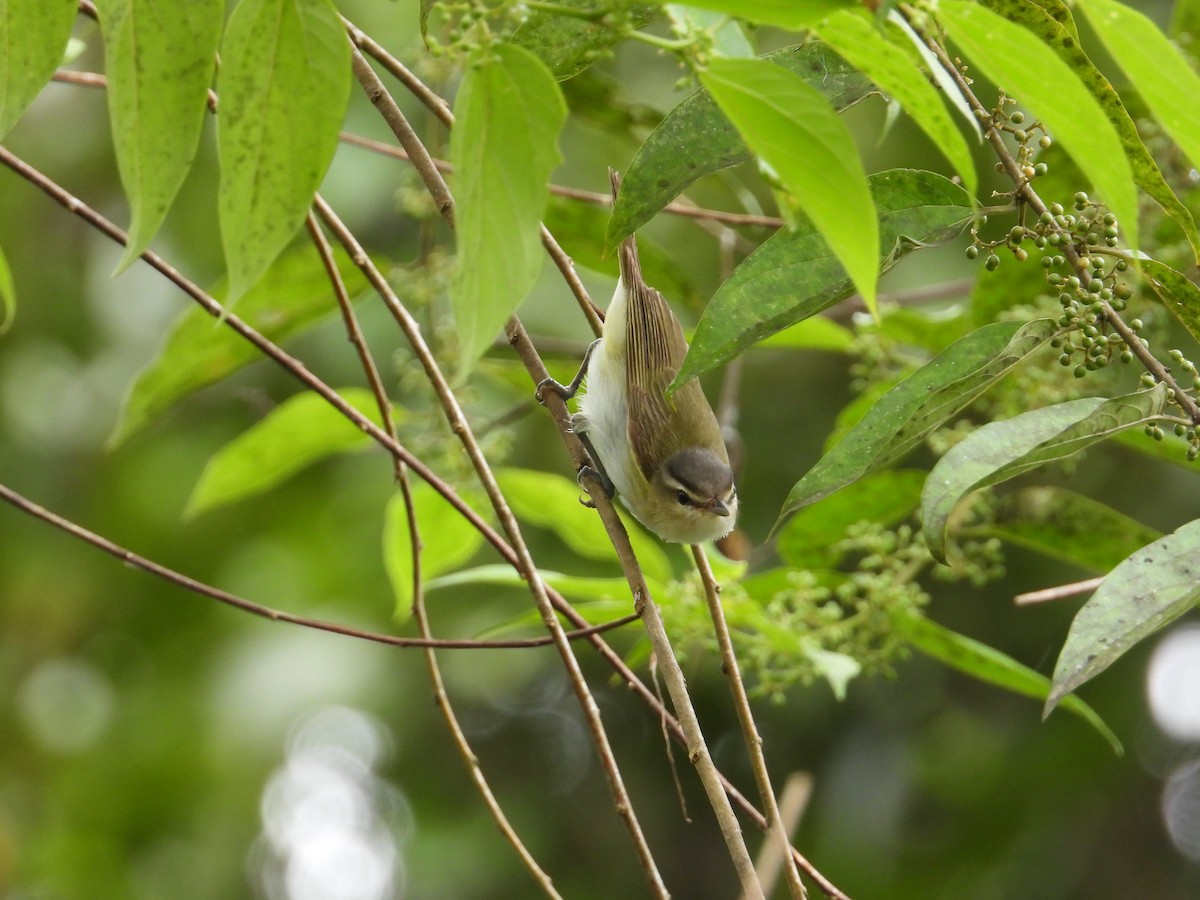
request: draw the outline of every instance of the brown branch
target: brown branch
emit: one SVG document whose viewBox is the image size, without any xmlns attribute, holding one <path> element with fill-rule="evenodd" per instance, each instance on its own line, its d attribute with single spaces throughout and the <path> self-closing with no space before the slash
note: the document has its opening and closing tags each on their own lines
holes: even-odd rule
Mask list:
<svg viewBox="0 0 1200 900">
<path fill-rule="evenodd" d="M 1088 593 L 1096 590 L 1105 579 L 1101 576 L 1072 583 L 1020 594 L 1015 596 L 1014 603 L 1018 606 L 1029 606 L 1068 598 Z"/>
<path fill-rule="evenodd" d="M 206 584 L 144 557 L 43 507 L 0 483 L 0 498 L 17 509 L 54 527 L 118 559 L 125 564 L 141 570 L 198 595 L 212 599 L 258 617 L 377 643 L 400 647 L 422 647 L 444 649 L 520 649 L 549 645 L 553 640 L 549 637 L 503 640 L 486 640 L 411 638 L 385 634 L 293 614 L 257 603 Z M 570 640 L 590 639 L 602 632 L 629 624 L 638 618 L 635 614 L 610 622 L 582 628 L 566 633 Z"/>
</svg>

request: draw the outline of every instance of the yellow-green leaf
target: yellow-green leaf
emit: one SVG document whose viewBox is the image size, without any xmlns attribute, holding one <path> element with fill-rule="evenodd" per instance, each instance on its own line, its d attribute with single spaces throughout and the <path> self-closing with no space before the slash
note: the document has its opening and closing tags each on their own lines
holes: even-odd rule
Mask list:
<svg viewBox="0 0 1200 900">
<path fill-rule="evenodd" d="M 76 0 L 0 0 L 0 74 L 0 139 L 4 138 L 49 80 L 64 57 L 77 9 Z"/>
</svg>

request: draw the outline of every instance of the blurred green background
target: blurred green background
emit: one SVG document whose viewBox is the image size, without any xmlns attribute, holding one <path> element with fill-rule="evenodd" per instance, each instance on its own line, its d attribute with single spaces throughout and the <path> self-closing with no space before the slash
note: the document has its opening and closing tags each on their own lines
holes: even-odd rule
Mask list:
<svg viewBox="0 0 1200 900">
<path fill-rule="evenodd" d="M 153 579 L 5 506 L 0 508 L 0 895 L 13 898 L 506 898 L 536 895 L 532 884 L 486 814 L 435 710 L 421 655 L 256 619 Z M 1151 672 L 1168 709 L 1200 705 L 1197 635 L 1185 622 L 1149 667 L 1156 640 L 1130 654 L 1083 692 L 1127 746 L 1121 759 L 1079 721 L 1060 713 L 1041 723 L 1038 704 L 972 682 L 921 659 L 902 664 L 895 680 L 856 681 L 842 704 L 822 685 L 792 691 L 784 704 L 759 703 L 759 720 L 777 785 L 796 770 L 812 773 L 815 789 L 796 846 L 853 898 L 1184 898 L 1200 896 L 1200 735 L 1180 725 L 1171 737 L 1147 704 Z M 381 516 L 392 491 L 389 461 L 375 449 L 320 464 L 264 496 L 186 520 L 181 513 L 208 456 L 297 390 L 293 382 L 264 362 L 194 396 L 118 448 L 106 449 L 125 391 L 188 301 L 143 265 L 110 279 L 119 250 L 9 171 L 0 171 L 0 240 L 19 294 L 18 321 L 0 340 L 0 482 L 126 547 L 205 582 L 294 613 L 385 631 L 397 628 L 380 552 Z M 486 772 L 519 832 L 567 897 L 642 896 L 644 886 L 552 649 L 442 653 L 450 693 Z M 748 354 L 740 402 L 746 466 L 740 487 L 748 537 L 761 543 L 789 486 L 815 461 L 835 415 L 850 397 L 847 357 L 813 352 L 757 351 Z M 657 722 L 585 648 L 580 651 L 650 842 L 677 897 L 732 897 L 736 882 L 690 767 L 676 754 L 692 823 L 681 813 Z M 416 298 L 437 342 L 444 303 L 428 250 L 450 245 L 441 227 L 413 219 L 417 185 L 403 164 L 343 145 L 322 191 L 363 239 L 394 264 L 393 281 Z M 570 98 L 611 91 L 607 120 L 585 99 L 564 135 L 560 183 L 603 191 L 607 165 L 626 166 L 649 121 L 678 101 L 676 66 L 642 46 L 627 48 L 566 87 Z M 126 221 L 101 90 L 52 83 L 4 143 L 119 224 Z M 1049 673 L 1078 600 L 1017 610 L 1011 596 L 1085 575 L 1012 550 L 1006 579 L 983 590 L 940 588 L 932 616 Z M 1071 483 L 1166 531 L 1196 516 L 1197 476 L 1113 446 L 1093 453 Z M 485 438 L 497 461 L 569 475 L 566 458 L 514 360 L 499 350 L 463 394 L 477 426 L 524 404 L 531 414 Z M 154 247 L 201 285 L 221 277 L 212 122 L 198 162 Z M 372 345 L 410 415 L 413 444 L 445 473 L 465 471 L 388 316 L 370 299 L 359 306 Z M 721 278 L 717 240 L 690 221 L 660 216 L 645 232 L 675 263 L 693 315 Z M 688 674 L 717 763 L 747 792 L 753 786 L 717 661 L 691 657 Z M 451 70 L 426 59 L 416 29 L 416 2 L 341 1 L 341 10 L 443 90 L 453 90 Z M 902 119 L 883 138 L 885 105 L 874 97 L 848 113 L 871 171 L 905 164 L 942 170 L 943 159 Z M 430 613 L 437 635 L 470 635 L 528 610 L 524 592 L 477 589 L 431 593 Z M 522 314 L 532 333 L 584 345 L 588 335 L 558 278 L 548 271 Z M 333 318 L 287 346 L 331 385 L 360 383 L 356 362 Z M 913 255 L 884 281 L 884 291 L 974 277 L 959 245 Z M 728 210 L 770 201 L 749 167 L 695 188 L 695 201 Z M 552 535 L 529 529 L 537 560 L 547 569 L 586 571 Z M 347 128 L 387 140 L 369 104 L 355 94 Z M 81 18 L 75 33 L 88 45 L 74 69 L 102 70 L 98 31 Z M 436 153 L 445 154 L 445 135 L 396 90 Z M 600 232 L 564 235 L 577 257 L 597 252 Z M 611 293 L 611 276 L 581 271 L 597 299 Z M 612 638 L 623 651 L 636 645 L 635 627 Z"/>
</svg>

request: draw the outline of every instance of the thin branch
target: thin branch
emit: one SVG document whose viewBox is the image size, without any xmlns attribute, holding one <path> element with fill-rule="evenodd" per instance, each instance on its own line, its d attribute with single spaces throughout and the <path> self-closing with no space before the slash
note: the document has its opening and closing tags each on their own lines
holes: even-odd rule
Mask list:
<svg viewBox="0 0 1200 900">
<path fill-rule="evenodd" d="M 438 398 L 452 431 L 458 436 L 502 526 L 545 625 L 553 637 L 599 757 L 612 794 L 615 809 L 629 833 L 652 891 L 659 897 L 669 896 L 634 809 L 590 688 L 555 613 L 553 604 L 515 518 L 456 398 L 426 342 L 418 324 L 354 236 L 318 194 L 314 201 L 319 214 L 375 289 L 408 340 Z M 453 200 L 428 153 L 399 108 L 359 51 L 354 49 L 353 70 L 365 92 L 384 117 L 408 153 L 447 222 L 453 227 Z"/>
<path fill-rule="evenodd" d="M 212 599 L 258 617 L 381 644 L 402 647 L 429 647 L 441 649 L 522 649 L 549 645 L 553 640 L 549 637 L 501 640 L 440 639 L 410 638 L 385 634 L 293 614 L 257 603 L 206 584 L 142 556 L 43 507 L 0 483 L 0 498 L 19 510 L 95 547 L 129 565 L 198 595 Z M 585 627 L 565 633 L 570 640 L 591 639 L 599 633 L 629 624 L 637 619 L 637 615 L 629 615 L 620 619 L 594 626 Z"/>
<path fill-rule="evenodd" d="M 1072 583 L 1020 594 L 1015 596 L 1014 603 L 1018 606 L 1029 606 L 1082 595 L 1096 590 L 1105 578 L 1101 576 Z"/>
<path fill-rule="evenodd" d="M 813 785 L 812 776 L 804 772 L 793 772 L 785 781 L 779 801 L 780 815 L 784 829 L 789 838 L 794 834 L 810 799 Z M 772 892 L 784 862 L 777 842 L 765 841 L 760 851 L 756 866 L 760 880 L 768 897 Z"/>
<path fill-rule="evenodd" d="M 690 549 L 702 583 L 722 662 L 722 670 L 728 682 L 759 795 L 768 823 L 768 834 L 776 843 L 785 862 L 785 875 L 791 896 L 800 900 L 807 898 L 807 893 L 790 852 L 791 846 L 777 804 L 757 727 L 741 675 L 730 632 L 720 600 L 720 589 L 702 545 L 694 544 Z"/>
</svg>

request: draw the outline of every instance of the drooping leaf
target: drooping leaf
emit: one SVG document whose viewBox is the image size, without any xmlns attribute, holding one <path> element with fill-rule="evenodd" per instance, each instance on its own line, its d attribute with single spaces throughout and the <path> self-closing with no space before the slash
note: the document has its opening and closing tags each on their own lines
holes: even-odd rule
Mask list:
<svg viewBox="0 0 1200 900">
<path fill-rule="evenodd" d="M 879 228 L 868 183 L 850 132 L 821 94 L 799 77 L 769 62 L 755 59 L 714 59 L 700 75 L 702 82 L 754 152 L 778 180 L 794 209 L 803 212 L 825 239 L 872 311 L 874 311 L 879 251 Z"/>
<path fill-rule="evenodd" d="M 933 556 L 944 563 L 946 556 L 947 521 L 958 502 L 971 492 L 1009 479 L 1050 462 L 1066 458 L 1112 435 L 1151 422 L 1162 413 L 1166 402 L 1166 388 L 1161 383 L 1150 389 L 1110 399 L 1086 398 L 1061 403 L 1027 412 L 1010 419 L 984 425 L 950 450 L 935 466 L 928 478 L 922 501 L 922 518 L 926 542 Z"/>
<path fill-rule="evenodd" d="M 334 154 L 350 90 L 350 45 L 338 14 L 330 0 L 242 0 L 229 18 L 221 48 L 220 99 L 217 134 L 221 170 L 218 205 L 222 242 L 229 272 L 231 304 L 257 282 L 299 229 Z"/>
<path fill-rule="evenodd" d="M 803 641 L 800 647 L 801 652 L 828 683 L 837 701 L 845 701 L 849 682 L 862 671 L 861 663 L 849 655 L 824 649 L 811 642 Z"/>
<path fill-rule="evenodd" d="M 588 558 L 617 561 L 616 553 L 598 516 L 579 502 L 583 490 L 572 480 L 542 471 L 509 468 L 496 471 L 496 477 L 509 504 L 519 519 L 553 530 L 575 553 Z M 645 574 L 660 581 L 671 579 L 671 566 L 660 546 L 640 531 L 630 530 L 630 542 Z"/>
<path fill-rule="evenodd" d="M 543 64 L 530 52 L 507 43 L 487 49 L 470 67 L 455 102 L 456 123 L 451 133 L 451 155 L 455 176 L 457 252 L 451 283 L 451 297 L 460 343 L 460 374 L 465 374 L 474 365 L 533 286 L 543 263 L 540 230 L 550 172 L 561 161 L 556 142 L 567 112 L 557 83 Z"/>
<path fill-rule="evenodd" d="M 119 421 L 109 445 L 117 445 L 182 398 L 229 375 L 261 357 L 260 352 L 230 329 L 221 326 L 200 307 L 189 308 L 176 320 L 156 358 L 139 373 L 124 403 Z M 337 309 L 326 270 L 312 247 L 299 247 L 279 258 L 255 287 L 240 301 L 239 317 L 277 343 Z M 366 278 L 339 247 L 335 252 L 338 270 L 352 298 L 366 287 Z M 213 292 L 218 299 L 224 294 L 224 287 Z"/>
<path fill-rule="evenodd" d="M 287 399 L 262 420 L 219 450 L 209 459 L 187 503 L 184 516 L 191 517 L 205 511 L 262 493 L 285 481 L 306 467 L 326 457 L 370 445 L 371 439 L 323 398 L 313 392 L 305 392 Z M 373 392 L 360 388 L 348 388 L 338 391 L 347 402 L 377 424 L 382 424 Z"/>
<path fill-rule="evenodd" d="M 602 21 L 601 17 L 591 18 L 534 9 L 510 37 L 510 42 L 535 54 L 560 81 L 573 77 L 607 55 L 622 38 L 621 32 Z M 661 12 L 655 4 L 638 4 L 628 11 L 634 28 L 640 28 L 654 20 Z M 559 5 L 585 11 L 600 8 L 594 0 L 565 0 Z"/>
<path fill-rule="evenodd" d="M 925 472 L 915 470 L 895 470 L 876 473 L 849 486 L 825 502 L 802 510 L 794 516 L 779 530 L 776 547 L 781 559 L 792 567 L 803 569 L 832 568 L 838 565 L 842 554 L 831 546 L 844 538 L 849 527 L 859 522 L 868 521 L 890 526 L 908 517 L 919 505 Z"/>
<path fill-rule="evenodd" d="M 614 601 L 618 604 L 610 609 L 614 617 L 626 614 L 632 610 L 632 601 L 628 584 L 623 577 L 594 577 L 576 576 L 548 570 L 538 570 L 545 583 L 567 597 L 581 601 Z M 526 582 L 511 566 L 496 564 L 475 567 L 451 574 L 432 579 L 427 586 L 429 590 L 484 584 L 525 588 Z M 541 620 L 536 609 L 520 618 L 520 623 L 532 625 L 538 624 Z M 662 586 L 652 580 L 647 582 L 653 596 L 662 590 Z M 596 611 L 590 605 L 589 611 Z"/>
<path fill-rule="evenodd" d="M 951 119 L 942 101 L 922 70 L 914 65 L 910 56 L 889 41 L 878 28 L 871 13 L 861 7 L 839 11 L 816 25 L 817 32 L 825 42 L 897 101 L 955 168 L 962 180 L 968 195 L 974 197 L 977 181 L 970 149 Z"/>
<path fill-rule="evenodd" d="M 2 249 L 0 247 L 0 336 L 7 332 L 12 326 L 16 313 L 16 295 L 10 269 Z"/>
<path fill-rule="evenodd" d="M 691 347 L 676 380 L 677 385 L 722 363 L 765 337 L 817 313 L 853 292 L 852 282 L 825 239 L 813 224 L 802 218 L 793 230 L 780 230 L 743 261 L 710 300 L 692 338 Z M 877 226 L 884 255 L 876 259 L 875 268 L 882 273 L 915 247 L 944 240 L 961 232 L 973 215 L 969 196 L 950 180 L 929 171 L 897 169 L 876 174 L 869 177 L 870 192 L 878 215 Z"/>
<path fill-rule="evenodd" d="M 1053 320 L 1042 319 L 1027 323 L 1005 322 L 985 326 L 963 337 L 883 396 L 867 413 L 860 422 L 793 487 L 781 510 L 780 519 L 825 497 L 866 474 L 904 456 L 945 421 L 972 402 L 1013 367 L 1044 344 L 1057 332 Z"/>
<path fill-rule="evenodd" d="M 64 57 L 77 9 L 76 0 L 0 0 L 0 85 L 0 139 L 4 138 L 47 83 Z"/>
<path fill-rule="evenodd" d="M 1050 486 L 1038 486 L 1020 490 L 1003 498 L 995 522 L 982 528 L 987 535 L 1099 572 L 1107 572 L 1137 549 L 1160 537 L 1161 533 L 1096 500 L 1064 489 Z"/>
<path fill-rule="evenodd" d="M 1049 679 L 990 646 L 945 628 L 924 616 L 898 611 L 892 617 L 893 625 L 909 644 L 929 657 L 979 680 L 1025 696 L 1042 699 L 1049 695 L 1052 686 Z M 1064 707 L 1088 723 L 1103 737 L 1119 757 L 1124 753 L 1121 742 L 1091 707 L 1076 697 L 1071 697 Z"/>
<path fill-rule="evenodd" d="M 196 0 L 175 6 L 149 0 L 100 0 L 96 3 L 105 46 L 108 106 L 119 172 L 131 213 L 129 238 L 116 272 L 122 271 L 145 250 L 161 224 L 194 160 L 206 111 L 207 95 L 215 69 L 216 53 L 224 21 L 224 0 Z"/>
<path fill-rule="evenodd" d="M 678 104 L 644 141 L 624 175 L 604 242 L 610 251 L 626 236 L 632 233 L 698 178 L 751 159 L 753 155 L 732 123 L 724 116 L 709 92 L 702 88 Z M 811 40 L 802 45 L 784 48 L 761 57 L 796 73 L 819 91 L 835 109 L 845 109 L 866 97 L 875 89 L 868 78 L 818 40 Z"/>
<path fill-rule="evenodd" d="M 1200 341 L 1200 288 L 1189 278 L 1172 268 L 1154 259 L 1143 259 L 1138 264 L 1143 278 L 1159 297 L 1164 305 L 1180 322 L 1196 341 Z"/>
<path fill-rule="evenodd" d="M 420 564 L 423 583 L 464 564 L 475 554 L 482 542 L 482 535 L 446 500 L 426 483 L 413 483 L 411 491 L 420 544 Z M 413 549 L 406 505 L 402 494 L 398 490 L 388 503 L 385 513 L 382 542 L 384 563 L 395 597 L 394 618 L 403 621 L 410 615 L 413 596 Z"/>
<path fill-rule="evenodd" d="M 1018 22 L 1041 39 L 1044 45 L 1053 49 L 1079 78 L 1101 107 L 1119 136 L 1136 184 L 1159 204 L 1186 234 L 1194 254 L 1200 254 L 1200 233 L 1189 209 L 1179 199 L 1165 180 L 1156 162 L 1142 141 L 1135 124 L 1110 82 L 1091 61 L 1080 45 L 1069 10 L 1056 1 L 1048 0 L 1042 4 L 1029 3 L 1024 0 L 985 0 L 985 4 L 1011 21 Z"/>
<path fill-rule="evenodd" d="M 1059 702 L 1064 704 L 1074 690 L 1103 671 L 1133 646 L 1190 610 L 1200 601 L 1200 520 L 1196 520 L 1136 551 L 1113 570 L 1075 616 L 1054 671 L 1053 684 L 1045 709 L 1047 715 Z"/>
<path fill-rule="evenodd" d="M 1074 71 L 1048 45 L 1032 37 L 1025 28 L 980 5 L 962 0 L 940 0 L 934 14 L 967 58 L 995 84 L 1035 112 L 1054 138 L 1060 140 L 1092 182 L 1099 197 L 1120 219 L 1129 246 L 1137 248 L 1137 194 L 1132 173 L 1119 136 L 1099 103 Z"/>
<path fill-rule="evenodd" d="M 804 0 L 800 3 L 793 0 L 689 0 L 687 5 L 723 13 L 751 22 L 793 30 L 807 29 L 831 13 L 854 5 L 854 0 Z"/>
<path fill-rule="evenodd" d="M 970 104 L 952 75 L 942 65 L 925 40 L 912 26 L 907 19 L 895 9 L 890 9 L 887 14 L 885 27 L 889 30 L 892 42 L 898 47 L 911 48 L 949 102 L 971 129 L 980 143 L 984 140 L 983 129 Z"/>
</svg>

